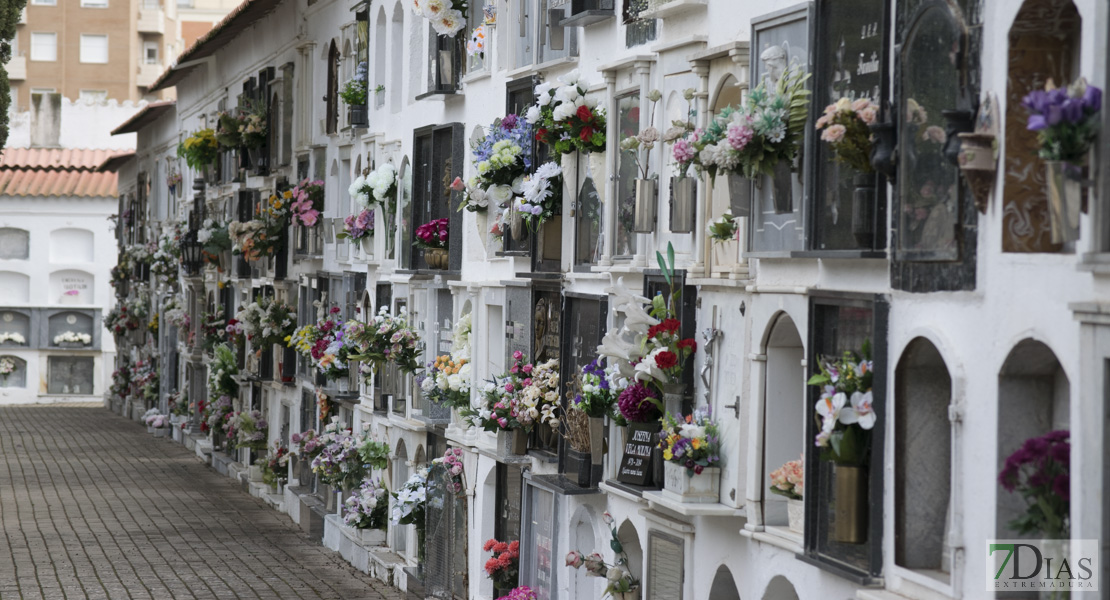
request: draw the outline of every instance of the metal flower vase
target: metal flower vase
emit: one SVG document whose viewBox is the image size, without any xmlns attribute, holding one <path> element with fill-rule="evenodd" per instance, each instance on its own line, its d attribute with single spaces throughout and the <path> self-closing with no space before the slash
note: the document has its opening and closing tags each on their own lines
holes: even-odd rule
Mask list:
<svg viewBox="0 0 1110 600">
<path fill-rule="evenodd" d="M 833 479 L 833 495 L 834 517 L 830 539 L 835 542 L 849 544 L 859 544 L 867 542 L 868 518 L 868 475 L 866 467 L 835 464 L 832 469 Z"/>
<path fill-rule="evenodd" d="M 774 209 L 776 214 L 787 214 L 793 212 L 792 183 L 792 163 L 788 161 L 779 161 L 774 168 L 772 176 L 772 188 Z"/>
<path fill-rule="evenodd" d="M 670 230 L 674 233 L 688 233 L 693 231 L 696 211 L 697 179 L 690 177 L 679 177 L 671 180 L 673 195 L 670 214 Z"/>
<path fill-rule="evenodd" d="M 636 179 L 636 186 L 633 230 L 638 233 L 651 233 L 655 231 L 656 211 L 657 182 L 653 179 Z"/>
<path fill-rule="evenodd" d="M 752 188 L 750 180 L 737 173 L 727 172 L 719 175 L 722 179 L 729 199 L 730 211 L 733 217 L 749 217 L 751 213 L 751 195 Z"/>
<path fill-rule="evenodd" d="M 685 394 L 686 384 L 681 382 L 673 383 L 663 384 L 662 388 L 663 396 L 662 398 L 665 410 L 673 414 L 681 414 L 683 401 Z"/>
<path fill-rule="evenodd" d="M 604 425 L 604 418 L 600 417 L 589 417 L 588 421 L 590 445 L 591 464 L 596 465 L 602 464 L 605 452 Z"/>
<path fill-rule="evenodd" d="M 858 245 L 865 248 L 872 248 L 874 238 L 874 209 L 876 193 L 875 176 L 864 172 L 855 176 L 853 181 L 854 185 L 852 207 L 852 233 Z"/>
<path fill-rule="evenodd" d="M 424 256 L 429 268 L 443 270 L 447 269 L 449 264 L 449 257 L 447 249 L 441 248 L 424 248 Z"/>
<path fill-rule="evenodd" d="M 512 432 L 512 453 L 516 455 L 524 455 L 527 450 L 528 432 L 522 429 L 514 429 Z"/>
<path fill-rule="evenodd" d="M 1051 229 L 1051 239 L 1054 244 L 1076 241 L 1079 235 L 1079 216 L 1083 197 L 1082 168 L 1064 161 L 1045 161 L 1047 194 Z"/>
</svg>

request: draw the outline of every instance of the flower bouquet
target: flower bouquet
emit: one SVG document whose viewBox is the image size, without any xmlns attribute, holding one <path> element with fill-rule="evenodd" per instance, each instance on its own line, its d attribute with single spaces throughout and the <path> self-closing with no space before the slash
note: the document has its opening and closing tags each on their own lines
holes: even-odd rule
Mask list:
<svg viewBox="0 0 1110 600">
<path fill-rule="evenodd" d="M 453 37 L 467 25 L 467 13 L 469 4 L 467 0 L 412 0 L 412 7 L 414 14 L 429 20 L 438 35 Z"/>
<path fill-rule="evenodd" d="M 229 441 L 234 443 L 234 447 L 238 449 L 246 448 L 258 452 L 266 449 L 267 445 L 268 423 L 264 418 L 260 411 L 254 410 L 234 413 L 227 423 L 227 433 Z"/>
<path fill-rule="evenodd" d="M 232 250 L 232 241 L 229 235 L 228 224 L 212 218 L 206 218 L 197 233 L 197 241 L 202 244 L 202 254 L 206 263 L 220 267 L 220 257 L 224 251 Z"/>
<path fill-rule="evenodd" d="M 1007 525 L 1015 532 L 1022 535 L 1036 534 L 1052 539 L 1068 539 L 1070 535 L 1070 433 L 1066 430 L 1057 430 L 1039 437 L 1029 439 L 1016 451 L 1008 457 L 999 476 L 999 482 L 1008 492 L 1020 494 L 1027 504 L 1025 512 Z"/>
<path fill-rule="evenodd" d="M 616 555 L 616 562 L 612 565 L 607 564 L 599 553 L 595 552 L 587 556 L 576 550 L 568 553 L 565 560 L 565 565 L 576 569 L 585 567 L 590 576 L 607 578 L 608 583 L 605 592 L 615 598 L 618 593 L 627 598 L 627 594 L 638 588 L 640 582 L 632 576 L 628 566 L 629 560 L 617 533 L 613 517 L 607 511 L 603 515 L 603 520 L 611 532 L 610 547 Z"/>
<path fill-rule="evenodd" d="M 503 542 L 490 538 L 483 546 L 483 550 L 494 554 L 485 562 L 484 569 L 489 577 L 493 582 L 496 589 L 510 589 L 516 587 L 519 581 L 519 541 Z"/>
<path fill-rule="evenodd" d="M 814 441 L 821 450 L 821 458 L 845 466 L 865 466 L 868 462 L 872 430 L 877 418 L 872 406 L 872 367 L 870 341 L 864 343 L 860 352 L 847 352 L 839 358 L 823 357 L 819 360 L 820 372 L 810 378 L 806 384 L 821 387 L 820 398 L 816 406 L 816 418 L 822 429 Z"/>
<path fill-rule="evenodd" d="M 348 375 L 348 360 L 358 360 L 351 356 L 353 344 L 347 335 L 347 326 L 339 315 L 340 309 L 334 306 L 325 314 L 322 309 L 323 304 L 318 302 L 318 323 L 306 325 L 298 329 L 289 337 L 288 346 L 294 348 L 301 354 L 312 361 L 317 370 L 329 380 L 335 380 Z M 350 323 L 362 325 L 354 321 Z"/>
<path fill-rule="evenodd" d="M 397 175 L 395 167 L 390 163 L 383 163 L 374 170 L 365 175 L 360 175 L 349 187 L 349 193 L 364 210 L 371 210 L 381 202 L 390 207 L 396 198 L 397 184 Z"/>
<path fill-rule="evenodd" d="M 620 424 L 622 418 L 617 409 L 617 403 L 619 395 L 628 385 L 628 381 L 621 376 L 616 366 L 606 366 L 606 359 L 602 356 L 582 367 L 578 383 L 579 391 L 573 399 L 572 403 L 575 408 L 591 418 L 603 418 L 607 416 Z"/>
<path fill-rule="evenodd" d="M 21 334 L 17 332 L 2 332 L 0 335 L 0 344 L 2 344 L 10 342 L 19 345 L 26 345 L 26 338 Z M 110 327 L 106 322 L 106 326 Z"/>
<path fill-rule="evenodd" d="M 563 180 L 561 167 L 552 161 L 539 166 L 535 173 L 525 178 L 521 184 L 522 197 L 516 199 L 514 209 L 520 216 L 531 231 L 535 232 L 542 223 L 554 217 L 561 215 L 562 187 Z"/>
<path fill-rule="evenodd" d="M 179 144 L 177 151 L 177 156 L 183 158 L 189 166 L 197 170 L 203 169 L 216 161 L 218 150 L 218 146 L 214 131 L 208 127 L 196 131 Z"/>
<path fill-rule="evenodd" d="M 387 307 L 383 306 L 369 322 L 350 331 L 349 336 L 354 346 L 354 350 L 350 357 L 353 360 L 379 364 L 390 362 L 395 363 L 403 372 L 414 373 L 419 369 L 420 340 L 417 332 L 408 322 L 408 313 L 403 307 L 398 315 L 391 315 Z"/>
<path fill-rule="evenodd" d="M 581 73 L 576 69 L 558 79 L 560 86 L 545 82 L 535 86 L 536 104 L 529 108 L 525 116 L 528 123 L 536 127 L 535 137 L 538 141 L 551 147 L 559 154 L 565 154 L 576 150 L 584 153 L 605 151 L 605 124 L 604 110 L 597 108 L 596 99 L 586 99 L 586 89 L 580 85 Z"/>
<path fill-rule="evenodd" d="M 841 98 L 836 102 L 825 107 L 824 114 L 816 121 L 816 130 L 822 130 L 821 140 L 831 145 L 836 160 L 863 174 L 873 173 L 870 159 L 872 144 L 869 126 L 876 121 L 879 107 L 869 99 L 861 98 L 853 101 L 847 98 Z"/>
<path fill-rule="evenodd" d="M 683 178 L 687 176 L 690 167 L 696 165 L 696 152 L 693 145 L 703 131 L 697 130 L 695 123 L 696 112 L 693 101 L 697 90 L 693 88 L 688 88 L 683 91 L 683 97 L 687 103 L 687 112 L 685 120 L 673 120 L 671 126 L 662 136 L 663 142 L 673 144 L 672 151 L 672 156 L 677 166 L 676 170 L 678 178 Z"/>
<path fill-rule="evenodd" d="M 234 351 L 226 343 L 215 346 L 211 362 L 208 367 L 208 380 L 207 385 L 210 398 L 224 396 L 234 397 L 238 395 L 239 386 L 235 378 L 238 373 L 237 361 Z"/>
<path fill-rule="evenodd" d="M 375 226 L 375 212 L 370 209 L 364 209 L 357 215 L 350 215 L 345 218 L 343 231 L 335 234 L 338 239 L 348 239 L 355 241 L 374 236 Z"/>
<path fill-rule="evenodd" d="M 532 145 L 532 127 L 528 122 L 514 114 L 509 114 L 491 125 L 487 134 L 473 145 L 472 152 L 477 173 L 467 184 L 463 202 L 459 208 L 474 212 L 485 211 L 491 202 L 499 206 L 509 207 L 514 196 L 521 194 L 521 184 L 532 167 L 531 149 Z M 454 189 L 459 187 L 456 183 Z"/>
<path fill-rule="evenodd" d="M 249 104 L 240 113 L 238 127 L 238 132 L 242 145 L 250 149 L 260 148 L 266 142 L 268 130 L 267 122 L 268 112 L 263 105 L 259 104 L 253 106 Z"/>
<path fill-rule="evenodd" d="M 620 143 L 620 149 L 627 154 L 635 164 L 642 179 L 649 179 L 649 168 L 648 155 L 660 138 L 658 129 L 651 125 L 654 121 L 655 108 L 661 97 L 661 93 L 658 89 L 650 91 L 647 95 L 648 100 L 652 102 L 651 116 L 648 122 L 649 126 L 637 134 L 631 134 L 623 137 Z M 641 156 L 639 150 L 644 150 L 647 155 Z"/>
<path fill-rule="evenodd" d="M 339 92 L 340 98 L 349 106 L 363 106 L 367 104 L 368 84 L 368 67 L 366 61 L 360 61 L 356 67 L 355 73 L 352 79 L 347 81 Z"/>
<path fill-rule="evenodd" d="M 463 450 L 457 447 L 447 449 L 443 456 L 432 460 L 434 465 L 442 465 L 450 480 L 449 487 L 450 491 L 457 496 L 463 496 L 466 486 L 464 468 L 462 460 Z"/>
<path fill-rule="evenodd" d="M 466 408 L 470 406 L 471 366 L 466 359 L 455 360 L 449 355 L 440 355 L 432 362 L 427 364 L 427 369 L 420 382 L 421 389 L 425 398 L 432 402 L 456 408 Z"/>
<path fill-rule="evenodd" d="M 17 370 L 17 365 L 14 359 L 7 357 L 2 357 L 0 360 L 0 381 L 6 383 L 9 376 Z"/>
<path fill-rule="evenodd" d="M 422 532 L 425 524 L 425 507 L 428 469 L 424 467 L 414 472 L 404 484 L 393 494 L 395 501 L 391 510 L 391 523 L 404 525 L 413 524 L 417 526 L 418 532 Z M 424 544 L 419 544 L 421 552 Z"/>
<path fill-rule="evenodd" d="M 215 134 L 215 138 L 220 148 L 226 150 L 232 150 L 242 146 L 242 140 L 240 132 L 241 126 L 241 118 L 239 114 L 233 111 L 220 111 L 217 115 L 218 126 Z"/>
<path fill-rule="evenodd" d="M 802 458 L 786 463 L 770 473 L 771 486 L 770 491 L 775 494 L 783 496 L 790 500 L 801 500 L 804 495 L 804 462 Z"/>
<path fill-rule="evenodd" d="M 282 444 L 281 440 L 277 440 L 270 448 L 266 456 L 258 459 L 255 464 L 262 470 L 262 482 L 276 488 L 286 482 L 288 477 L 288 463 L 290 455 L 289 450 Z"/>
<path fill-rule="evenodd" d="M 266 349 L 275 344 L 282 344 L 295 332 L 295 308 L 271 297 L 258 296 L 252 303 L 244 307 L 236 313 L 236 318 L 243 332 L 254 348 L 261 350 Z"/>
<path fill-rule="evenodd" d="M 220 395 L 216 401 L 206 404 L 202 410 L 202 431 L 211 433 L 214 442 L 219 443 L 226 439 L 227 423 L 232 417 L 233 411 L 232 398 L 226 395 Z"/>
<path fill-rule="evenodd" d="M 497 599 L 498 600 L 537 600 L 537 594 L 529 587 L 525 586 L 521 586 L 512 589 L 508 594 Z"/>
<path fill-rule="evenodd" d="M 188 416 L 190 412 L 188 397 L 188 392 L 187 388 L 171 394 L 168 397 L 168 409 L 171 415 L 180 416 Z"/>
<path fill-rule="evenodd" d="M 707 407 L 696 409 L 693 414 L 680 420 L 668 413 L 663 417 L 663 431 L 659 446 L 663 451 L 663 459 L 686 468 L 687 476 L 700 475 L 704 469 L 719 466 L 720 462 L 720 443 L 718 427 L 715 421 L 711 417 L 711 409 Z"/>
<path fill-rule="evenodd" d="M 474 425 L 490 432 L 520 430 L 529 433 L 537 422 L 548 424 L 553 430 L 558 427 L 558 419 L 555 413 L 558 401 L 558 361 L 553 359 L 539 365 L 526 363 L 522 351 L 516 351 L 513 355 L 514 363 L 508 372 L 493 378 L 482 390 L 482 403 L 477 409 L 463 409 L 459 413 Z"/>
<path fill-rule="evenodd" d="M 283 241 L 283 235 L 289 223 L 290 207 L 294 200 L 292 190 L 286 190 L 281 197 L 271 196 L 268 202 L 259 207 L 254 219 L 246 222 L 232 221 L 228 227 L 228 234 L 233 244 L 232 249 L 234 253 L 241 254 L 246 261 L 256 261 L 275 254 Z"/>
<path fill-rule="evenodd" d="M 92 341 L 92 337 L 86 333 L 78 333 L 71 331 L 67 331 L 57 335 L 53 339 L 53 345 L 58 346 L 65 344 L 69 344 L 85 346 L 91 345 Z"/>
<path fill-rule="evenodd" d="M 441 249 L 446 250 L 448 246 L 449 232 L 448 234 L 449 221 L 446 217 L 440 219 L 436 219 L 417 227 L 415 231 L 416 237 L 414 241 L 415 246 L 426 249 Z"/>
<path fill-rule="evenodd" d="M 163 429 L 169 427 L 169 416 L 158 413 L 156 408 L 151 410 L 155 413 L 149 415 L 144 418 L 144 422 L 148 428 L 159 429 Z"/>
<path fill-rule="evenodd" d="M 171 169 L 166 178 L 166 184 L 170 191 L 172 195 L 177 187 L 182 184 L 182 178 L 181 174 L 174 169 Z"/>
<path fill-rule="evenodd" d="M 726 210 L 720 217 L 710 222 L 707 228 L 707 232 L 710 238 L 716 242 L 721 243 L 733 241 L 737 241 L 738 225 L 736 220 L 732 215 L 731 210 Z"/>
<path fill-rule="evenodd" d="M 291 201 L 289 207 L 293 224 L 298 224 L 308 227 L 315 226 L 319 221 L 320 214 L 324 209 L 324 201 L 325 197 L 324 182 L 320 180 L 310 180 L 306 178 L 286 193 L 290 195 Z"/>
<path fill-rule="evenodd" d="M 303 460 L 310 462 L 323 449 L 323 445 L 313 429 L 309 429 L 301 433 L 291 435 L 291 442 L 294 446 L 293 453 Z"/>
<path fill-rule="evenodd" d="M 150 269 L 151 273 L 157 277 L 159 282 L 168 283 L 174 281 L 178 271 L 178 267 L 181 257 L 181 242 L 183 238 L 181 223 L 176 223 L 172 230 L 165 233 L 160 237 L 153 255 Z"/>
<path fill-rule="evenodd" d="M 388 492 L 380 480 L 367 479 L 362 482 L 357 490 L 349 497 L 344 502 L 343 520 L 346 525 L 359 529 L 366 529 L 381 530 L 387 528 Z"/>
<path fill-rule="evenodd" d="M 1023 98 L 1022 104 L 1030 113 L 1027 125 L 1028 130 L 1037 132 L 1040 158 L 1047 161 L 1063 161 L 1076 166 L 1085 164 L 1089 148 L 1098 134 L 1102 92 L 1099 88 L 1088 84 L 1084 78 L 1080 78 L 1066 88 L 1058 88 L 1050 78 L 1046 83 L 1044 90 L 1034 90 Z"/>
<path fill-rule="evenodd" d="M 218 345 L 225 341 L 228 333 L 227 324 L 221 313 L 208 313 L 206 312 L 202 314 L 201 330 L 202 336 L 202 348 L 206 354 L 214 351 Z"/>
</svg>

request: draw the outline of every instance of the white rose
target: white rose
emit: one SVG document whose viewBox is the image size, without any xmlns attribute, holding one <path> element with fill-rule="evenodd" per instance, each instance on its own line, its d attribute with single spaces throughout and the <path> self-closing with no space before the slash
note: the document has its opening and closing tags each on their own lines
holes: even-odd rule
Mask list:
<svg viewBox="0 0 1110 600">
<path fill-rule="evenodd" d="M 545 93 L 537 98 L 537 105 L 543 107 L 550 105 L 554 98 L 549 94 Z"/>
<path fill-rule="evenodd" d="M 487 195 L 491 201 L 499 205 L 508 201 L 512 198 L 513 194 L 512 188 L 507 185 L 493 185 L 487 191 Z"/>
<path fill-rule="evenodd" d="M 548 92 L 554 87 L 552 83 L 548 82 L 542 82 L 535 87 L 535 94 L 537 97 L 544 96 L 548 95 Z"/>
<path fill-rule="evenodd" d="M 535 124 L 539 120 L 541 116 L 541 112 L 539 106 L 532 106 L 525 112 L 525 120 L 530 124 Z"/>
<path fill-rule="evenodd" d="M 559 81 L 569 86 L 575 86 L 579 81 L 581 77 L 580 72 L 577 68 L 568 73 L 563 76 L 559 78 L 558 77 Z"/>
</svg>

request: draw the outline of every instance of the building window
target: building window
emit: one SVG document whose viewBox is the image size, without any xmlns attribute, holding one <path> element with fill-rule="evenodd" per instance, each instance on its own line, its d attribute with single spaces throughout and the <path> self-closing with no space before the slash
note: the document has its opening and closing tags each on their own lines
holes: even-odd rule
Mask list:
<svg viewBox="0 0 1110 600">
<path fill-rule="evenodd" d="M 177 0 L 177 4 L 178 8 L 185 8 L 189 9 L 194 8 L 194 0 Z"/>
<path fill-rule="evenodd" d="M 108 36 L 99 34 L 80 34 L 80 62 L 85 63 L 106 64 L 108 61 Z"/>
<path fill-rule="evenodd" d="M 155 41 L 143 41 L 143 60 L 145 64 L 155 65 L 159 63 L 159 44 Z"/>
<path fill-rule="evenodd" d="M 43 6 L 56 6 L 57 2 L 56 0 L 31 0 L 30 4 L 34 5 Z"/>
<path fill-rule="evenodd" d="M 91 102 L 104 102 L 107 98 L 107 90 L 83 90 L 85 89 L 79 91 L 79 100 Z"/>
<path fill-rule="evenodd" d="M 656 19 L 643 19 L 639 15 L 650 7 L 647 0 L 625 0 L 622 12 L 622 22 L 626 25 L 625 32 L 625 39 L 626 47 L 630 48 L 654 40 L 656 36 L 657 23 Z"/>
<path fill-rule="evenodd" d="M 94 359 L 90 357 L 52 356 L 48 358 L 48 394 L 74 394 L 91 395 L 93 391 L 93 381 Z"/>
<path fill-rule="evenodd" d="M 81 0 L 80 6 L 87 8 L 108 8 L 108 0 Z"/>
<path fill-rule="evenodd" d="M 52 32 L 47 33 L 41 32 L 31 32 L 31 49 L 30 60 L 37 61 L 52 62 L 57 60 L 57 34 Z"/>
</svg>

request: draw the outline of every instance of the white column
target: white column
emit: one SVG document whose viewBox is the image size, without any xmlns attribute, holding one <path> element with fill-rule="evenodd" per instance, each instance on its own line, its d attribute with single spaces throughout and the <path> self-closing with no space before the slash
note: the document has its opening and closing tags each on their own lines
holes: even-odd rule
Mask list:
<svg viewBox="0 0 1110 600">
<path fill-rule="evenodd" d="M 606 131 L 606 178 L 604 182 L 600 182 L 606 189 L 606 200 L 603 205 L 602 252 L 598 265 L 606 267 L 612 265 L 613 242 L 617 226 L 616 219 L 617 185 L 616 173 L 617 169 L 617 154 L 619 150 L 619 132 L 618 123 L 619 117 L 616 100 L 616 71 L 605 71 L 604 76 L 606 84 L 606 110 L 607 114 Z"/>
<path fill-rule="evenodd" d="M 635 69 L 640 80 L 639 93 L 640 121 L 638 125 L 638 131 L 642 131 L 650 125 L 650 112 L 647 108 L 648 102 L 647 95 L 651 85 L 650 79 L 651 63 L 647 61 L 636 61 Z M 655 247 L 651 242 L 655 241 L 660 225 L 660 215 L 662 211 L 662 194 L 661 187 L 657 185 L 657 190 L 659 195 L 657 199 L 656 234 L 638 234 L 637 246 L 632 265 L 643 269 L 648 266 L 647 255 Z M 646 161 L 650 161 L 650 151 L 641 158 Z"/>
<path fill-rule="evenodd" d="M 705 179 L 698 188 L 696 207 L 696 218 L 694 227 L 695 243 L 694 252 L 695 262 L 690 268 L 690 277 L 700 277 L 706 275 L 706 250 L 705 229 L 707 204 L 709 200 L 708 191 L 708 179 Z M 705 128 L 708 121 L 708 85 L 709 65 L 708 61 L 695 61 L 692 71 L 699 76 L 699 87 L 696 95 L 697 109 L 697 127 Z"/>
</svg>

